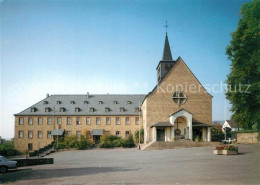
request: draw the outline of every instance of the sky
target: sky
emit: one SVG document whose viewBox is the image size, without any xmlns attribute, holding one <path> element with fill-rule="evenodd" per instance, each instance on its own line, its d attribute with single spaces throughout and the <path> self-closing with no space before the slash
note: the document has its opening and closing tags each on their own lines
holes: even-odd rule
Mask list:
<svg viewBox="0 0 260 185">
<path fill-rule="evenodd" d="M 227 100 L 225 112 L 225 103 L 224 88 L 217 87 L 225 82 L 227 75 L 230 71 L 230 62 L 227 58 L 225 51 L 231 40 L 231 33 L 236 29 L 239 18 L 239 13 L 241 5 L 249 1 L 243 0 L 147 0 L 140 1 L 120 0 L 102 1 L 86 0 L 68 1 L 54 0 L 50 1 L 46 0 L 0 0 L 0 15 L 1 97 L 1 113 L 0 136 L 11 139 L 14 135 L 14 115 L 45 98 L 47 93 L 52 94 L 103 94 L 109 93 L 114 94 L 146 94 L 152 90 L 156 84 L 156 68 L 162 57 L 165 35 L 165 21 L 168 20 L 168 36 L 171 48 L 173 59 L 181 57 L 204 86 L 208 85 L 212 87 L 209 92 L 213 97 L 213 120 L 220 120 L 229 119 L 231 115 L 229 102 Z"/>
</svg>

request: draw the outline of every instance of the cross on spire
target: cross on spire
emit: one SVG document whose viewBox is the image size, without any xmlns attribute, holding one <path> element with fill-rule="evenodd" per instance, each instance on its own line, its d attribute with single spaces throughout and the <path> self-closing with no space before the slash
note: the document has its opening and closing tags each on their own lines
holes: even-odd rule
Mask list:
<svg viewBox="0 0 260 185">
<path fill-rule="evenodd" d="M 168 21 L 166 19 L 166 25 L 164 26 L 166 29 L 166 33 L 167 35 L 168 27 Z"/>
</svg>

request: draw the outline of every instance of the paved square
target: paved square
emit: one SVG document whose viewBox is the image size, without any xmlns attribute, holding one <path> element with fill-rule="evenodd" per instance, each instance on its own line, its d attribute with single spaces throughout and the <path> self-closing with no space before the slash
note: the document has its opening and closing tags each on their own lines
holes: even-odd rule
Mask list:
<svg viewBox="0 0 260 185">
<path fill-rule="evenodd" d="M 20 169 L 0 176 L 2 182 L 9 181 L 10 184 L 260 184 L 260 161 L 260 144 L 252 145 L 239 145 L 239 149 L 240 155 L 232 156 L 212 155 L 212 147 L 205 147 L 147 151 L 140 151 L 136 149 L 109 149 L 105 150 L 97 149 L 93 150 L 61 152 L 53 155 L 55 164 L 51 165 L 47 165 L 26 167 Z"/>
</svg>

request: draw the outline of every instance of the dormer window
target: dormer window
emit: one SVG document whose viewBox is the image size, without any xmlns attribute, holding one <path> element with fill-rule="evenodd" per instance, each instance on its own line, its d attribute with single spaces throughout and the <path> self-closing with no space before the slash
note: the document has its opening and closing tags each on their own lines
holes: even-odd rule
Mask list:
<svg viewBox="0 0 260 185">
<path fill-rule="evenodd" d="M 75 101 L 70 101 L 70 104 L 75 104 Z"/>
<path fill-rule="evenodd" d="M 75 110 L 75 112 L 80 112 L 80 108 L 76 107 Z"/>
<path fill-rule="evenodd" d="M 61 104 L 61 101 L 57 101 L 57 104 Z"/>
<path fill-rule="evenodd" d="M 50 112 L 51 110 L 51 108 L 50 107 L 46 107 L 45 110 L 45 112 Z"/>
<path fill-rule="evenodd" d="M 65 112 L 65 108 L 63 106 L 61 109 L 60 107 L 60 112 Z"/>
<path fill-rule="evenodd" d="M 92 106 L 90 109 L 90 112 L 94 112 L 94 108 Z"/>
<path fill-rule="evenodd" d="M 127 101 L 127 104 L 131 104 L 131 101 Z"/>
<path fill-rule="evenodd" d="M 125 112 L 125 108 L 124 107 L 120 107 L 120 112 Z"/>
<path fill-rule="evenodd" d="M 117 101 L 113 101 L 113 104 L 118 104 L 118 102 Z"/>
<path fill-rule="evenodd" d="M 32 107 L 31 110 L 31 112 L 36 112 L 38 110 L 34 107 Z"/>
<path fill-rule="evenodd" d="M 88 101 L 84 101 L 84 104 L 88 104 L 89 102 Z"/>
<path fill-rule="evenodd" d="M 103 101 L 99 101 L 99 104 L 103 104 Z"/>
<path fill-rule="evenodd" d="M 110 108 L 106 107 L 105 110 L 105 112 L 110 112 Z"/>
<path fill-rule="evenodd" d="M 135 110 L 135 112 L 140 112 L 140 108 L 138 107 L 136 107 Z"/>
<path fill-rule="evenodd" d="M 48 104 L 48 101 L 44 101 L 43 104 Z"/>
</svg>

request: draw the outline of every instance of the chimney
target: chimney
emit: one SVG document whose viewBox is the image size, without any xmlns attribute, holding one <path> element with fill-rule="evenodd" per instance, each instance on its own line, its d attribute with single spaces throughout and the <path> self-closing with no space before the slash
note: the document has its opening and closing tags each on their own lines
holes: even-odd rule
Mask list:
<svg viewBox="0 0 260 185">
<path fill-rule="evenodd" d="M 49 97 L 49 93 L 47 93 L 46 96 L 47 99 Z"/>
<path fill-rule="evenodd" d="M 89 96 L 89 92 L 87 92 L 87 99 L 88 99 L 90 95 Z"/>
</svg>

